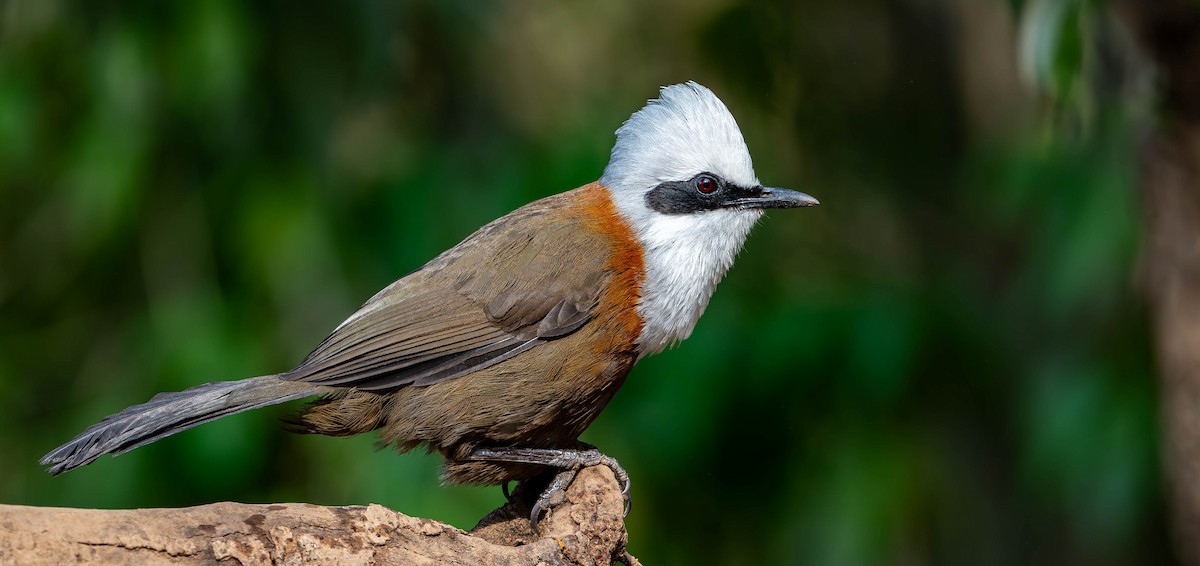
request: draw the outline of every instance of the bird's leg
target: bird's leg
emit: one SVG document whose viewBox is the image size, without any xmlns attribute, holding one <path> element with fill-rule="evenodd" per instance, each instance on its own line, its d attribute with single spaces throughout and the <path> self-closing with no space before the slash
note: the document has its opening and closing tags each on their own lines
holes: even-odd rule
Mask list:
<svg viewBox="0 0 1200 566">
<path fill-rule="evenodd" d="M 555 476 L 533 504 L 530 517 L 531 525 L 536 534 L 538 521 L 543 510 L 547 510 L 560 503 L 566 490 L 581 468 L 597 465 L 605 465 L 612 470 L 622 490 L 625 504 L 624 513 L 628 513 L 631 500 L 629 495 L 630 479 L 628 474 L 615 459 L 590 446 L 585 449 L 528 448 L 497 447 L 476 449 L 464 458 L 465 460 L 516 463 L 542 465 L 560 470 Z"/>
</svg>

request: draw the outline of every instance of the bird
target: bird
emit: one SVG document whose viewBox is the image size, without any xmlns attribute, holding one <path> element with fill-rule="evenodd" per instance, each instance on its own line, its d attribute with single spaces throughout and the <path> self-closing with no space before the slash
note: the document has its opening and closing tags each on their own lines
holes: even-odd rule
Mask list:
<svg viewBox="0 0 1200 566">
<path fill-rule="evenodd" d="M 798 191 L 764 186 L 757 178 L 744 137 L 728 108 L 711 90 L 693 81 L 664 87 L 617 129 L 610 159 L 597 181 L 535 201 L 487 224 L 436 258 L 378 292 L 340 324 L 295 367 L 280 374 L 206 383 L 180 392 L 165 392 L 102 419 L 40 460 L 54 476 L 88 464 L 107 453 L 118 455 L 179 432 L 239 412 L 306 398 L 313 400 L 286 424 L 294 432 L 340 436 L 376 432 L 381 445 L 391 445 L 402 453 L 422 446 L 443 456 L 442 479 L 445 484 L 503 485 L 536 481 L 530 519 L 535 532 L 541 512 L 554 506 L 579 469 L 597 464 L 611 467 L 628 499 L 629 477 L 616 460 L 578 439 L 611 400 L 637 362 L 687 338 L 764 210 L 819 205 L 818 199 Z"/>
</svg>

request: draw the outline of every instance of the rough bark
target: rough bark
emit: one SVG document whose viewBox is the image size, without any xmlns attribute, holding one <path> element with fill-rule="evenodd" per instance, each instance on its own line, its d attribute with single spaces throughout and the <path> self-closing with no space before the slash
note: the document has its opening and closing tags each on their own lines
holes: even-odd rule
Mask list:
<svg viewBox="0 0 1200 566">
<path fill-rule="evenodd" d="M 1177 132 L 1172 135 L 1162 135 L 1149 146 L 1143 179 L 1144 197 L 1151 223 L 1146 227 L 1150 252 L 1147 259 L 1148 279 L 1161 383 L 1160 393 L 1163 429 L 1164 468 L 1167 478 L 1175 541 L 1185 564 L 1200 565 L 1200 176 L 1195 164 L 1200 163 L 1200 134 Z"/>
<path fill-rule="evenodd" d="M 327 507 L 295 503 L 267 505 L 228 502 L 178 509 L 101 510 L 52 508 L 0 505 L 0 564 L 41 564 L 86 563 L 156 565 L 205 564 L 445 564 L 449 565 L 610 564 L 615 560 L 637 564 L 625 551 L 626 537 L 623 521 L 623 499 L 610 469 L 599 466 L 582 470 L 567 491 L 565 501 L 540 522 L 541 536 L 535 536 L 528 525 L 528 505 L 509 503 L 488 515 L 470 533 L 429 519 L 409 517 L 381 506 Z"/>
<path fill-rule="evenodd" d="M 1141 47 L 1157 67 L 1161 97 L 1158 125 L 1145 146 L 1139 180 L 1145 212 L 1145 282 L 1151 306 L 1161 378 L 1164 464 L 1169 484 L 1174 534 L 1183 563 L 1200 565 L 1200 2 L 1189 0 L 1124 0 L 1116 5 Z"/>
</svg>

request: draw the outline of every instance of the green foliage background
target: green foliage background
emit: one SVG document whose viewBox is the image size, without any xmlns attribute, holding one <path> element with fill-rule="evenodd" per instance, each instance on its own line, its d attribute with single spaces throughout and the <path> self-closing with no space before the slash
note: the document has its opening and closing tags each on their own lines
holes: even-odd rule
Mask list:
<svg viewBox="0 0 1200 566">
<path fill-rule="evenodd" d="M 1015 14 L 1004 1 L 858 1 L 548 2 L 91 2 L 7 0 L 0 13 L 0 502 L 81 507 L 162 507 L 230 500 L 382 505 L 467 527 L 502 500 L 499 489 L 438 487 L 435 457 L 374 452 L 371 438 L 291 437 L 278 427 L 279 407 L 238 415 L 54 479 L 35 465 L 39 456 L 103 416 L 164 390 L 286 370 L 367 297 L 492 219 L 534 199 L 597 179 L 619 124 L 664 85 L 694 78 L 716 90 L 739 119 L 763 181 L 816 194 L 822 207 L 772 213 L 754 234 L 690 340 L 639 365 L 609 409 L 583 438 L 620 459 L 634 477 L 630 548 L 647 564 L 960 564 L 1161 563 L 1169 559 L 1158 457 L 1156 387 L 1145 310 L 1136 285 L 1140 217 L 1133 179 L 1136 133 L 1122 104 L 1091 108 L 1087 135 L 1062 135 L 1018 76 Z"/>
</svg>

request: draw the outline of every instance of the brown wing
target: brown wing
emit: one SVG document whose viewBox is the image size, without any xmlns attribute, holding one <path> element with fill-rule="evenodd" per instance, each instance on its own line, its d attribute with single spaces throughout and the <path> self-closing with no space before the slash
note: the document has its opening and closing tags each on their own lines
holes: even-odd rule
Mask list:
<svg viewBox="0 0 1200 566">
<path fill-rule="evenodd" d="M 569 208 L 564 194 L 534 203 L 490 224 L 417 271 L 381 291 L 341 325 L 296 368 L 283 377 L 323 385 L 379 391 L 410 385 L 424 385 L 459 377 L 529 351 L 544 342 L 571 334 L 587 322 L 612 274 L 605 267 L 611 250 L 606 239 L 593 233 Z"/>
</svg>

